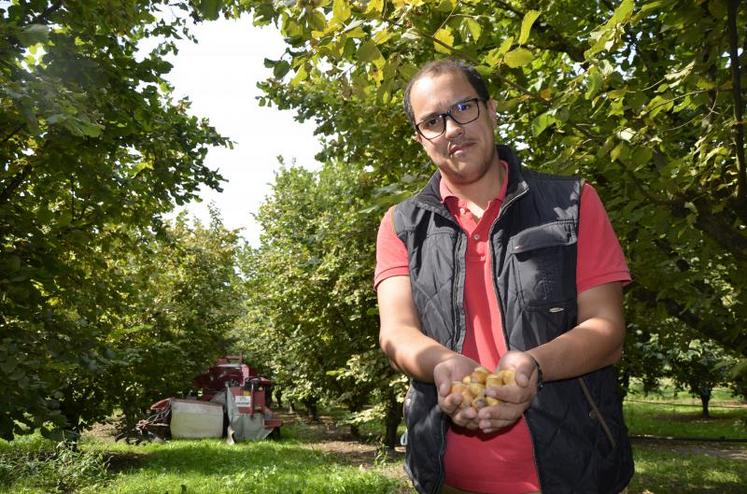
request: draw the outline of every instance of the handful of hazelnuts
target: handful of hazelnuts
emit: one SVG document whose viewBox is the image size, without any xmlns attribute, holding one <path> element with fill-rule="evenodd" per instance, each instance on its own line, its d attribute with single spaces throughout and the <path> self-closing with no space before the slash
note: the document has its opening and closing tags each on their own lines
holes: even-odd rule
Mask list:
<svg viewBox="0 0 747 494">
<path fill-rule="evenodd" d="M 461 394 L 463 398 L 460 407 L 465 408 L 471 407 L 477 410 L 486 406 L 492 406 L 499 405 L 501 401 L 492 397 L 485 395 L 485 389 L 492 387 L 499 387 L 508 384 L 515 384 L 515 374 L 513 370 L 502 370 L 492 373 L 486 368 L 482 367 L 476 367 L 470 375 L 464 377 L 463 381 L 456 381 L 452 383 L 451 389 L 451 393 L 457 393 Z"/>
</svg>

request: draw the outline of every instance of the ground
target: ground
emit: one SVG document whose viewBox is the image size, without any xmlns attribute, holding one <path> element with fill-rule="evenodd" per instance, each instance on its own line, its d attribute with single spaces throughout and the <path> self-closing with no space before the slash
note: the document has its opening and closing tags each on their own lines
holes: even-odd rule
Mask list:
<svg viewBox="0 0 747 494">
<path fill-rule="evenodd" d="M 711 456 L 717 456 L 747 462 L 747 449 L 744 443 L 715 441 L 695 441 L 640 437 L 636 437 L 632 439 L 633 445 L 638 443 L 645 444 L 652 444 L 673 452 L 681 454 L 703 454 Z"/>
<path fill-rule="evenodd" d="M 403 469 L 404 448 L 399 447 L 392 451 L 383 451 L 376 441 L 356 440 L 351 436 L 348 427 L 337 427 L 331 417 L 322 416 L 319 421 L 310 421 L 295 413 L 279 413 L 285 426 L 300 422 L 304 424 L 302 431 L 304 444 L 311 449 L 333 455 L 339 463 L 357 466 L 364 470 L 377 466 L 379 470 L 392 478 L 406 480 L 406 475 Z M 679 454 L 704 454 L 738 460 L 747 462 L 747 449 L 744 443 L 711 441 L 688 441 L 647 437 L 634 437 L 633 444 L 652 444 Z M 103 424 L 95 427 L 88 433 L 103 438 L 114 438 L 114 426 Z M 115 458 L 112 467 L 119 469 L 138 462 L 138 458 L 124 458 Z"/>
<path fill-rule="evenodd" d="M 333 455 L 338 458 L 340 463 L 358 466 L 363 469 L 372 468 L 376 463 L 382 464 L 382 455 L 387 454 L 386 465 L 383 469 L 384 473 L 393 478 L 400 479 L 407 479 L 403 468 L 404 456 L 404 447 L 398 447 L 391 451 L 382 451 L 376 442 L 368 442 L 364 440 L 356 440 L 351 437 L 348 428 L 341 428 L 336 426 L 331 418 L 322 416 L 318 422 L 308 421 L 295 414 L 280 413 L 284 424 L 290 424 L 299 421 L 303 421 L 314 440 L 307 443 L 311 449 Z"/>
</svg>

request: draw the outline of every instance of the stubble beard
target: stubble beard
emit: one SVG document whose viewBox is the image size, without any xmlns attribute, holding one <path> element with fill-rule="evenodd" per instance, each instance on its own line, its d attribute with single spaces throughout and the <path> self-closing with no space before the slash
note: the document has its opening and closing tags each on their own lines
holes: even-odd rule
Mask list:
<svg viewBox="0 0 747 494">
<path fill-rule="evenodd" d="M 492 153 L 484 160 L 477 165 L 466 163 L 461 167 L 451 166 L 452 157 L 448 157 L 443 166 L 439 167 L 442 175 L 447 177 L 449 181 L 457 185 L 469 185 L 478 182 L 486 176 L 491 168 L 497 161 L 497 152 L 494 146 Z"/>
</svg>

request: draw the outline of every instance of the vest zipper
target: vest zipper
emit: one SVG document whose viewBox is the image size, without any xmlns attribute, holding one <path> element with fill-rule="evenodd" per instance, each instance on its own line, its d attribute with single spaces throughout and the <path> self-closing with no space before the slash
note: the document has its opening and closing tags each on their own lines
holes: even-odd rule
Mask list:
<svg viewBox="0 0 747 494">
<path fill-rule="evenodd" d="M 493 272 L 492 281 L 498 305 L 501 312 L 501 320 L 506 347 L 510 351 L 511 349 L 506 326 L 505 311 L 497 282 L 497 275 L 496 256 L 493 250 L 493 245 L 492 241 L 494 229 L 499 220 L 503 217 L 504 213 L 514 202 L 527 193 L 529 189 L 526 186 L 522 191 L 510 197 L 502 206 L 500 212 L 491 226 L 490 231 L 490 237 L 491 241 L 488 245 Z M 532 458 L 540 485 L 540 489 L 542 492 L 542 483 L 541 472 L 537 461 L 536 448 L 536 441 L 535 434 L 530 425 L 527 415 L 527 410 L 523 415 L 529 431 L 532 442 Z"/>
</svg>

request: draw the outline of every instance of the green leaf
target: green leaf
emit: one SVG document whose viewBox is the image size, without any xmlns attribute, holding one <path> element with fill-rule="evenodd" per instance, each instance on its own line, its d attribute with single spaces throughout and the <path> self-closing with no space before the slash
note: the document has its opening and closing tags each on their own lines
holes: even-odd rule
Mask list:
<svg viewBox="0 0 747 494">
<path fill-rule="evenodd" d="M 381 14 L 383 11 L 384 4 L 384 0 L 369 0 L 365 13 L 368 14 L 374 13 Z"/>
<path fill-rule="evenodd" d="M 716 83 L 710 80 L 701 77 L 697 82 L 696 85 L 699 89 L 708 90 L 709 90 L 713 89 L 717 87 Z"/>
<path fill-rule="evenodd" d="M 640 166 L 648 164 L 651 160 L 653 153 L 651 149 L 647 147 L 642 147 L 640 146 L 635 148 L 632 155 L 632 159 L 635 165 Z"/>
<path fill-rule="evenodd" d="M 470 17 L 465 18 L 465 22 L 472 38 L 475 42 L 479 39 L 481 35 L 482 29 L 479 23 L 474 19 Z"/>
<path fill-rule="evenodd" d="M 533 24 L 539 16 L 541 12 L 534 10 L 529 10 L 525 15 L 522 22 L 518 44 L 523 45 L 529 39 L 531 28 Z"/>
<path fill-rule="evenodd" d="M 662 111 L 666 112 L 672 109 L 673 105 L 673 102 L 665 97 L 658 95 L 649 102 L 647 106 L 648 112 L 648 116 L 652 118 L 659 114 Z"/>
<path fill-rule="evenodd" d="M 382 57 L 382 55 L 378 48 L 376 44 L 373 40 L 368 40 L 361 43 L 357 53 L 357 58 L 359 62 L 365 63 L 369 63 Z"/>
<path fill-rule="evenodd" d="M 290 69 L 290 64 L 286 61 L 282 60 L 276 64 L 273 70 L 273 74 L 276 79 L 281 79 L 288 73 Z"/>
<path fill-rule="evenodd" d="M 616 10 L 611 18 L 606 25 L 614 25 L 625 21 L 630 18 L 633 11 L 634 5 L 633 0 L 623 0 Z"/>
<path fill-rule="evenodd" d="M 49 34 L 49 28 L 47 25 L 37 24 L 32 24 L 23 28 L 18 34 L 18 38 L 22 45 L 27 47 L 35 44 L 47 41 Z"/>
<path fill-rule="evenodd" d="M 656 9 L 662 6 L 665 2 L 662 0 L 654 0 L 656 1 L 649 2 L 640 7 L 639 11 L 639 15 L 644 14 L 651 10 Z"/>
<path fill-rule="evenodd" d="M 597 40 L 589 49 L 584 52 L 585 59 L 590 59 L 596 54 L 600 52 L 605 49 L 609 40 L 609 36 L 603 36 Z"/>
<path fill-rule="evenodd" d="M 514 36 L 509 36 L 502 42 L 499 48 L 497 53 L 501 55 L 502 55 L 508 52 L 513 44 L 514 40 Z"/>
<path fill-rule="evenodd" d="M 509 51 L 509 50 L 513 44 L 514 38 L 513 36 L 510 36 L 502 42 L 500 47 L 492 50 L 486 55 L 485 59 L 485 63 L 490 67 L 494 67 L 502 63 L 505 53 Z"/>
<path fill-rule="evenodd" d="M 367 36 L 368 35 L 364 29 L 360 26 L 355 26 L 344 33 L 345 36 L 349 38 L 362 38 Z"/>
<path fill-rule="evenodd" d="M 498 100 L 496 103 L 497 111 L 502 113 L 514 111 L 523 100 L 520 98 L 514 98 L 506 100 Z"/>
<path fill-rule="evenodd" d="M 558 122 L 554 116 L 547 113 L 544 113 L 535 118 L 532 122 L 532 132 L 535 137 L 539 136 L 542 132 L 550 126 Z"/>
<path fill-rule="evenodd" d="M 437 52 L 447 54 L 451 54 L 454 41 L 454 37 L 449 27 L 445 27 L 438 30 L 434 35 L 434 39 L 440 41 L 441 43 L 434 41 L 434 47 Z"/>
<path fill-rule="evenodd" d="M 376 44 L 382 44 L 387 42 L 392 36 L 392 32 L 386 29 L 382 29 L 374 34 L 372 38 Z"/>
<path fill-rule="evenodd" d="M 201 0 L 199 7 L 199 10 L 203 17 L 208 20 L 216 20 L 218 17 L 224 0 Z"/>
<path fill-rule="evenodd" d="M 695 64 L 695 61 L 691 61 L 691 62 L 681 69 L 679 70 L 674 70 L 666 74 L 665 77 L 669 82 L 670 80 L 669 87 L 676 87 L 684 79 L 691 74 Z"/>
<path fill-rule="evenodd" d="M 498 53 L 498 48 L 491 50 L 484 56 L 484 61 L 485 65 L 488 69 L 489 74 L 490 67 L 494 67 L 498 65 L 502 62 L 502 55 Z"/>
<path fill-rule="evenodd" d="M 153 170 L 153 166 L 152 162 L 145 160 L 143 160 L 133 167 L 130 173 L 132 177 L 134 177 L 138 175 L 144 170 Z"/>
<path fill-rule="evenodd" d="M 296 86 L 308 78 L 308 73 L 304 64 L 296 70 L 296 74 L 291 81 L 291 86 Z"/>
<path fill-rule="evenodd" d="M 509 52 L 505 54 L 504 60 L 507 65 L 512 68 L 523 66 L 529 64 L 533 59 L 533 54 L 528 50 L 524 48 L 520 47 Z"/>
<path fill-rule="evenodd" d="M 303 33 L 303 29 L 299 23 L 295 19 L 291 17 L 283 17 L 281 27 L 281 33 L 286 37 L 292 37 L 301 36 Z"/>
<path fill-rule="evenodd" d="M 61 124 L 72 133 L 75 135 L 83 137 L 98 137 L 101 133 L 103 129 L 102 125 L 90 121 L 86 118 L 66 118 L 61 120 Z"/>
<path fill-rule="evenodd" d="M 619 142 L 612 150 L 610 153 L 610 156 L 613 161 L 620 159 L 623 162 L 629 155 L 629 148 L 625 142 Z"/>
<path fill-rule="evenodd" d="M 596 67 L 592 67 L 592 68 L 588 73 L 588 85 L 587 90 L 584 97 L 588 100 L 594 97 L 601 89 L 603 85 L 603 78 L 601 74 Z"/>
<path fill-rule="evenodd" d="M 1 257 L 0 259 L 1 260 L 0 267 L 1 265 L 5 274 L 15 272 L 21 269 L 22 262 L 20 257 L 16 255 L 11 255 L 3 259 Z"/>
<path fill-rule="evenodd" d="M 4 362 L 0 363 L 0 368 L 4 373 L 9 374 L 15 370 L 18 363 L 17 359 L 12 355 L 8 355 L 8 360 Z"/>
<path fill-rule="evenodd" d="M 337 29 L 340 24 L 331 21 L 328 27 L 327 22 L 325 17 L 322 12 L 318 10 L 314 10 L 308 17 L 308 21 L 309 25 L 313 29 L 317 31 L 332 31 Z"/>
<path fill-rule="evenodd" d="M 351 15 L 351 10 L 347 0 L 334 0 L 333 9 L 333 13 L 332 22 L 341 24 L 345 22 Z"/>
</svg>

